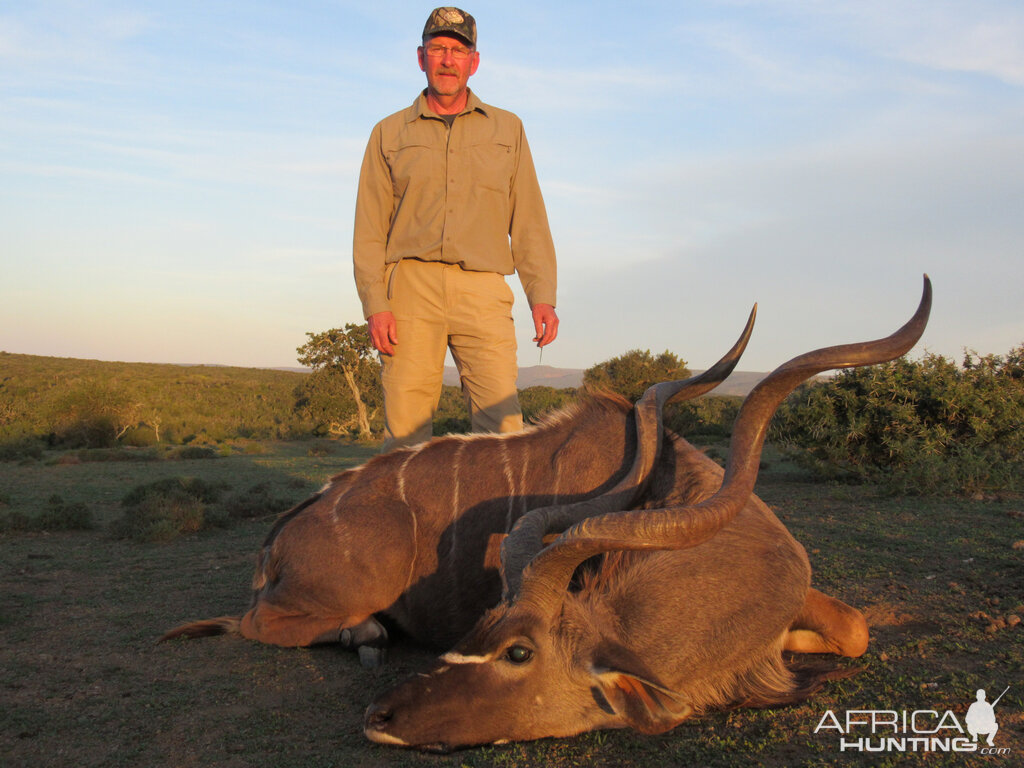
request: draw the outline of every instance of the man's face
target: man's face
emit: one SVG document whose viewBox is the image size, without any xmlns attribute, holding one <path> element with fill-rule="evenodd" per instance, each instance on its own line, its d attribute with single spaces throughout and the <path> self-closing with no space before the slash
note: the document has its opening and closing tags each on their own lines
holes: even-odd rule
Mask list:
<svg viewBox="0 0 1024 768">
<path fill-rule="evenodd" d="M 456 96 L 465 91 L 469 77 L 476 72 L 479 62 L 479 53 L 468 46 L 459 38 L 440 35 L 431 38 L 422 46 L 418 50 L 419 65 L 426 75 L 430 90 L 440 96 Z"/>
</svg>

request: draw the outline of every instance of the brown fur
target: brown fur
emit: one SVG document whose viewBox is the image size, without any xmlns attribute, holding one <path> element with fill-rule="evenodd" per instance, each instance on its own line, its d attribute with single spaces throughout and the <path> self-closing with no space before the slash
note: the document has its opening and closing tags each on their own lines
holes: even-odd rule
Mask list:
<svg viewBox="0 0 1024 768">
<path fill-rule="evenodd" d="M 228 634 L 241 634 L 239 627 L 240 623 L 240 617 L 234 616 L 226 616 L 212 619 L 198 621 L 183 625 L 165 633 L 158 642 L 177 638 L 190 639 Z"/>
</svg>

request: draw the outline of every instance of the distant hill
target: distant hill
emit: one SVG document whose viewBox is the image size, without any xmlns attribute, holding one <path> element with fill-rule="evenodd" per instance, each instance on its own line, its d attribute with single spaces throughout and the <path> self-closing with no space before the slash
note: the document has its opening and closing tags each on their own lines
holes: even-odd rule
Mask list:
<svg viewBox="0 0 1024 768">
<path fill-rule="evenodd" d="M 584 369 L 576 369 L 558 368 L 544 365 L 520 367 L 516 385 L 520 390 L 535 386 L 547 386 L 555 389 L 576 388 L 582 385 Z M 444 371 L 443 384 L 451 386 L 459 386 L 459 378 L 457 369 L 451 366 L 446 366 Z"/>
<path fill-rule="evenodd" d="M 539 365 L 520 368 L 516 387 L 521 390 L 534 386 L 548 386 L 556 389 L 575 388 L 582 385 L 584 369 L 558 368 L 550 366 Z M 712 392 L 716 395 L 746 396 L 757 383 L 767 376 L 767 373 L 736 371 Z M 459 386 L 458 372 L 454 367 L 445 367 L 444 384 L 454 386 Z M 695 370 L 692 372 L 695 376 L 703 371 Z"/>
<path fill-rule="evenodd" d="M 111 362 L 14 354 L 0 351 L 0 456 L 5 445 L 47 445 L 70 449 L 125 446 L 144 447 L 161 443 L 171 445 L 215 445 L 234 440 L 289 439 L 321 433 L 334 423 L 307 405 L 308 371 L 222 366 Z M 584 370 L 530 365 L 521 369 L 518 381 L 524 414 L 532 415 L 567 402 L 570 390 L 582 385 Z M 463 398 L 451 389 L 444 391 L 436 419 L 439 431 L 468 421 Z M 764 374 L 738 372 L 715 391 L 719 394 L 744 395 Z M 445 383 L 458 385 L 454 368 L 446 371 Z M 557 391 L 557 396 L 534 389 L 545 386 Z"/>
<path fill-rule="evenodd" d="M 555 389 L 577 388 L 582 386 L 585 369 L 561 368 L 543 365 L 520 367 L 516 387 L 521 390 L 536 386 L 546 386 Z M 745 397 L 769 373 L 763 372 L 734 371 L 727 380 L 718 386 L 711 394 L 717 395 Z M 442 383 L 451 386 L 459 386 L 459 379 L 457 369 L 451 366 L 445 366 Z M 267 369 L 254 368 L 249 370 L 269 370 L 308 374 L 311 370 L 306 367 L 276 367 Z M 229 366 L 206 365 L 185 367 L 203 367 L 212 368 Z M 698 375 L 704 371 L 694 368 L 691 375 Z"/>
<path fill-rule="evenodd" d="M 6 367 L 17 359 L 44 367 L 55 366 L 77 371 L 89 367 L 99 367 L 109 371 L 119 369 L 123 374 L 161 369 L 169 371 L 176 369 L 223 370 L 226 375 L 245 376 L 244 372 L 275 371 L 296 374 L 308 374 L 311 369 L 302 367 L 245 368 L 212 364 L 175 364 L 119 363 L 103 361 L 41 357 L 0 352 L 0 365 Z M 546 386 L 556 389 L 577 388 L 582 385 L 584 369 L 560 368 L 544 365 L 520 367 L 517 385 L 520 390 L 535 386 Z M 735 371 L 727 380 L 714 390 L 713 394 L 744 396 L 768 373 Z M 447 385 L 459 386 L 457 370 L 449 365 L 444 371 L 443 383 Z M 693 370 L 695 376 L 703 371 Z"/>
<path fill-rule="evenodd" d="M 739 396 L 744 397 L 763 379 L 767 376 L 768 372 L 754 372 L 734 371 L 725 381 L 713 390 L 710 394 L 724 396 Z M 694 375 L 701 373 L 701 370 L 693 370 Z"/>
</svg>

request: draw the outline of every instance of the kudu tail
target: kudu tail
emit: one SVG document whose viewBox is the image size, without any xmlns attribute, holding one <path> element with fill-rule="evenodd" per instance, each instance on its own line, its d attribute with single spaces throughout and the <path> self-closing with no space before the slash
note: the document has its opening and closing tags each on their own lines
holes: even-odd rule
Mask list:
<svg viewBox="0 0 1024 768">
<path fill-rule="evenodd" d="M 223 616 L 184 624 L 169 631 L 159 638 L 158 642 L 179 638 L 190 639 L 228 634 L 241 635 L 240 627 L 241 617 L 233 616 Z"/>
</svg>

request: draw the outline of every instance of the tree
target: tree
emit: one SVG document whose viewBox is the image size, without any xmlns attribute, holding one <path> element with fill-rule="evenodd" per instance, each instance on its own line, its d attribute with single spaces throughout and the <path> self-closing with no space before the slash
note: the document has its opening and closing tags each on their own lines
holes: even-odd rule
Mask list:
<svg viewBox="0 0 1024 768">
<path fill-rule="evenodd" d="M 631 350 L 624 354 L 595 365 L 584 372 L 584 384 L 590 387 L 608 389 L 619 393 L 632 402 L 636 402 L 648 387 L 659 382 L 686 378 L 690 376 L 685 362 L 667 350 L 656 356 L 652 356 L 649 350 Z"/>
<path fill-rule="evenodd" d="M 297 349 L 299 362 L 312 368 L 313 372 L 306 387 L 306 399 L 300 404 L 322 423 L 332 424 L 330 431 L 338 431 L 355 422 L 360 438 L 371 437 L 370 409 L 376 409 L 382 401 L 378 363 L 371 343 L 367 325 L 349 324 L 343 329 L 333 329 L 320 333 L 307 333 L 308 342 Z M 339 377 L 346 384 L 342 389 L 338 383 Z"/>
</svg>

